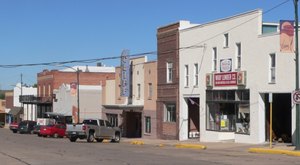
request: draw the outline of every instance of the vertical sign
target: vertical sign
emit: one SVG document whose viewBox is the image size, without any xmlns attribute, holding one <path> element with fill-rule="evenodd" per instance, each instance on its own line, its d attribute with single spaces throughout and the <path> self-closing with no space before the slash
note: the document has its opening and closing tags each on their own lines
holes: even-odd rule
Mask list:
<svg viewBox="0 0 300 165">
<path fill-rule="evenodd" d="M 281 20 L 280 23 L 280 52 L 289 53 L 294 53 L 294 21 L 288 20 Z"/>
<path fill-rule="evenodd" d="M 130 91 L 130 66 L 129 51 L 127 50 L 123 50 L 121 56 L 121 96 L 125 97 L 129 97 Z"/>
</svg>

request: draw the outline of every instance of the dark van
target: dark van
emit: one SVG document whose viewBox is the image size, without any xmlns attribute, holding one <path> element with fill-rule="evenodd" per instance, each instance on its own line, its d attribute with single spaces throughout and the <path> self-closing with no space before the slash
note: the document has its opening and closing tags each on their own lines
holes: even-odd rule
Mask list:
<svg viewBox="0 0 300 165">
<path fill-rule="evenodd" d="M 34 127 L 37 123 L 34 121 L 30 121 L 26 120 L 21 122 L 20 121 L 18 128 L 18 132 L 22 134 L 23 133 L 29 133 L 29 134 L 33 133 Z"/>
</svg>

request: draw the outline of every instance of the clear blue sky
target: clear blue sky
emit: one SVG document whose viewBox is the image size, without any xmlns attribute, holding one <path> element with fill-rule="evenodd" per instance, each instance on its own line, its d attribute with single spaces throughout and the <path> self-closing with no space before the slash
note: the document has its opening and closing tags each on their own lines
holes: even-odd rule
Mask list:
<svg viewBox="0 0 300 165">
<path fill-rule="evenodd" d="M 194 0 L 101 0 L 0 0 L 0 65 L 39 63 L 49 62 L 91 59 L 107 57 L 120 55 L 123 49 L 129 49 L 131 54 L 135 54 L 152 51 L 156 51 L 156 31 L 158 27 L 162 26 L 182 20 L 188 20 L 192 23 L 205 23 L 233 15 L 260 8 L 266 11 L 287 0 L 218 0 L 214 1 Z M 35 67 L 5 68 L 0 68 L 0 89 L 13 89 L 12 85 L 20 82 L 20 75 L 23 74 L 23 82 L 31 85 L 37 82 L 36 78 L 37 73 L 47 68 L 51 70 L 51 67 L 43 66 L 33 66 Z M 291 0 L 272 10 L 263 16 L 264 22 L 279 22 L 280 19 L 294 19 L 294 13 L 293 0 Z M 107 60 L 103 63 L 109 66 L 115 66 L 119 65 L 119 60 Z M 68 66 L 77 65 L 87 65 L 85 64 L 71 64 Z M 151 59 L 157 58 L 152 56 Z"/>
</svg>

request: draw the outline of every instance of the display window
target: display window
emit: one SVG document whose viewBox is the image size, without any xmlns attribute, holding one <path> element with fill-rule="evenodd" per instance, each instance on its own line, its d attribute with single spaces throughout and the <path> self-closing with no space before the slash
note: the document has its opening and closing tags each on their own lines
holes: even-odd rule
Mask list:
<svg viewBox="0 0 300 165">
<path fill-rule="evenodd" d="M 250 118 L 249 95 L 249 90 L 207 90 L 206 95 L 206 102 L 207 106 L 206 111 L 206 130 L 218 131 L 233 132 L 244 134 L 250 134 Z"/>
</svg>

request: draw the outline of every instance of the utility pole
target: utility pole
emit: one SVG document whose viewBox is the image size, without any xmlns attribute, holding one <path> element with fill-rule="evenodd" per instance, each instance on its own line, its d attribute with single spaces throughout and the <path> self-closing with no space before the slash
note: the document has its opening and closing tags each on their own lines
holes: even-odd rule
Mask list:
<svg viewBox="0 0 300 165">
<path fill-rule="evenodd" d="M 79 102 L 79 97 L 80 99 L 79 94 L 79 71 L 80 71 L 78 67 L 76 71 L 77 73 L 77 104 L 78 110 L 77 114 L 78 112 L 77 116 L 78 118 L 77 119 L 77 123 L 80 123 L 80 109 L 79 105 L 80 107 Z"/>
<path fill-rule="evenodd" d="M 298 0 L 294 0 L 295 16 L 295 53 L 296 71 L 296 91 L 299 90 L 299 56 L 298 39 Z M 295 150 L 300 150 L 300 115 L 300 109 L 299 104 L 296 104 L 296 137 L 295 146 Z"/>
<path fill-rule="evenodd" d="M 21 102 L 21 108 L 23 112 L 24 115 L 24 110 L 23 99 L 22 101 L 23 97 L 23 76 L 21 72 L 21 86 L 20 87 L 21 93 L 20 97 L 21 95 L 21 100 L 19 97 L 19 102 Z M 27 119 L 26 117 L 26 120 L 28 120 L 28 111 L 26 114 Z M 25 116 L 22 117 L 25 118 Z"/>
</svg>

